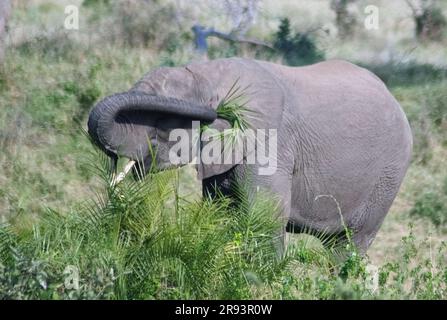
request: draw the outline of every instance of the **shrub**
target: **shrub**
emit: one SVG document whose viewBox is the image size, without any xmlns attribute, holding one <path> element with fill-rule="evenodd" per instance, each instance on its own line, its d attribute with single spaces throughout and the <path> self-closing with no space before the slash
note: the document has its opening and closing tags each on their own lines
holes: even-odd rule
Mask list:
<svg viewBox="0 0 447 320">
<path fill-rule="evenodd" d="M 446 196 L 441 194 L 438 192 L 427 192 L 419 196 L 410 212 L 411 215 L 416 215 L 422 217 L 427 218 L 436 226 L 440 226 L 444 225 L 447 221 L 447 215 Z"/>
<path fill-rule="evenodd" d="M 293 34 L 290 28 L 290 22 L 288 18 L 282 19 L 277 33 L 275 34 L 274 47 L 282 54 L 285 61 L 288 65 L 295 66 L 310 64 L 324 59 L 324 55 L 317 47 L 314 40 L 307 34 L 297 33 Z"/>
</svg>

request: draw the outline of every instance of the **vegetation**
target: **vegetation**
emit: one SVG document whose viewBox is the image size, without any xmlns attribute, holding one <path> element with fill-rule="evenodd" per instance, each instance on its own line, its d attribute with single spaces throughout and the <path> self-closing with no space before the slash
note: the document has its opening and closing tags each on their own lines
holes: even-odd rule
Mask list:
<svg viewBox="0 0 447 320">
<path fill-rule="evenodd" d="M 447 178 L 446 177 L 441 190 L 427 191 L 419 196 L 417 198 L 413 208 L 410 212 L 410 214 L 422 217 L 425 217 L 431 220 L 435 226 L 443 228 L 447 226 L 447 184 Z"/>
<path fill-rule="evenodd" d="M 206 8 L 182 7 L 181 12 L 169 1 L 129 1 L 127 6 L 121 2 L 85 0 L 80 8 L 81 22 L 79 31 L 60 31 L 64 8 L 58 1 L 42 0 L 16 5 L 10 21 L 4 63 L 0 68 L 0 269 L 0 298 L 91 299 L 237 298 L 310 299 L 447 299 L 447 279 L 447 204 L 447 134 L 447 83 L 445 39 L 414 44 L 414 29 L 400 22 L 405 20 L 405 10 L 393 10 L 395 2 L 376 0 L 381 10 L 380 30 L 395 30 L 394 38 L 383 39 L 388 32 L 369 33 L 359 30 L 342 40 L 330 34 L 308 31 L 316 21 L 331 21 L 330 1 L 312 1 L 305 7 L 266 1 L 256 27 L 248 30 L 246 35 L 274 43 L 277 51 L 218 41 L 210 43 L 208 55 L 212 58 L 241 55 L 296 65 L 306 64 L 326 58 L 342 58 L 356 62 L 374 71 L 388 86 L 407 114 L 414 134 L 413 161 L 400 192 L 366 258 L 359 257 L 349 241 L 343 249 L 344 260 L 337 249 L 327 245 L 331 242 L 320 234 L 288 236 L 289 245 L 283 257 L 277 256 L 277 221 L 272 218 L 276 203 L 263 193 L 253 201 L 248 201 L 242 185 L 238 205 L 222 196 L 216 200 L 200 199 L 199 185 L 191 168 L 150 175 L 143 181 L 133 181 L 130 177 L 114 188 L 109 187 L 108 164 L 94 150 L 83 133 L 89 108 L 104 95 L 126 90 L 147 71 L 161 65 L 180 65 L 195 58 L 194 47 L 190 30 L 193 21 L 215 16 L 216 26 L 223 30 L 226 22 Z M 245 127 L 234 101 L 230 96 L 218 112 L 232 120 L 235 128 Z M 371 266 L 377 266 L 378 287 L 371 283 Z M 79 275 L 79 289 L 75 285 L 76 271 Z M 446 6 L 440 3 L 439 7 L 445 15 Z M 363 2 L 358 0 L 351 6 L 361 6 Z M 290 17 L 281 23 L 279 17 Z M 310 17 L 309 11 L 319 13 Z"/>
<path fill-rule="evenodd" d="M 1 280 L 4 290 L 0 295 L 4 298 L 115 298 L 123 299 L 174 298 L 246 298 L 250 296 L 250 286 L 262 281 L 271 283 L 286 262 L 277 257 L 272 239 L 279 225 L 272 220 L 271 212 L 275 208 L 266 201 L 242 202 L 232 207 L 227 199 L 216 201 L 189 201 L 179 196 L 174 172 L 154 175 L 141 182 L 125 182 L 118 187 L 110 188 L 110 178 L 106 165 L 96 169 L 100 174 L 105 186 L 95 199 L 67 214 L 48 210 L 30 233 L 16 236 L 7 225 L 1 229 L 2 238 L 1 257 L 5 263 Z M 67 291 L 64 285 L 64 269 L 71 265 L 76 267 L 82 280 L 78 290 Z M 15 276 L 18 272 L 30 273 L 30 280 Z"/>
<path fill-rule="evenodd" d="M 333 9 L 335 13 L 336 17 L 335 21 L 337 26 L 339 36 L 342 38 L 346 38 L 354 33 L 356 25 L 356 18 L 348 9 L 349 5 L 357 0 L 331 0 L 331 9 Z"/>
<path fill-rule="evenodd" d="M 92 166 L 104 184 L 95 198 L 64 214 L 48 209 L 30 231 L 17 233 L 11 225 L 0 226 L 0 298 L 6 299 L 226 299 L 272 298 L 279 299 L 310 298 L 336 299 L 341 298 L 425 298 L 437 299 L 445 297 L 447 281 L 443 267 L 446 246 L 441 247 L 436 260 L 428 260 L 414 268 L 408 268 L 418 251 L 413 235 L 403 239 L 402 260 L 390 262 L 379 269 L 376 276 L 381 287 L 375 287 L 365 261 L 357 255 L 351 244 L 347 243 L 349 255 L 345 260 L 338 259 L 336 250 L 319 242 L 317 235 L 297 239 L 291 243 L 283 256 L 277 254 L 279 222 L 272 214 L 276 209 L 275 202 L 259 192 L 254 199 L 247 196 L 245 184 L 240 186 L 237 201 L 233 202 L 224 197 L 192 201 L 180 195 L 175 171 L 153 174 L 142 181 L 125 181 L 118 186 L 110 187 L 111 176 L 105 157 L 97 156 L 89 163 L 99 163 L 103 166 Z"/>
<path fill-rule="evenodd" d="M 315 43 L 307 33 L 297 33 L 293 34 L 290 27 L 290 22 L 288 18 L 281 19 L 281 22 L 278 31 L 275 35 L 274 47 L 283 55 L 285 61 L 288 65 L 295 66 L 310 64 L 323 60 L 324 56 L 322 52 L 320 52 Z"/>
<path fill-rule="evenodd" d="M 421 0 L 417 1 L 411 0 L 407 0 L 407 4 L 409 5 L 413 12 L 413 16 L 415 21 L 415 32 L 417 37 L 422 40 L 429 40 L 438 41 L 442 39 L 444 34 L 444 29 L 447 25 L 447 20 L 441 8 L 436 5 L 436 1 L 428 0 Z"/>
</svg>

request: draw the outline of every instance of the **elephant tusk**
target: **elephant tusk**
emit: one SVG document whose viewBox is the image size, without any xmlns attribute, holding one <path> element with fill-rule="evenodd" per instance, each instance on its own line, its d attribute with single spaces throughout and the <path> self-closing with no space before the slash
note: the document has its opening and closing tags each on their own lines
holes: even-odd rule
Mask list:
<svg viewBox="0 0 447 320">
<path fill-rule="evenodd" d="M 129 162 L 125 165 L 124 170 L 117 175 L 116 177 L 114 174 L 111 182 L 111 185 L 112 187 L 116 185 L 121 182 L 133 167 L 136 163 L 134 160 L 129 160 Z"/>
<path fill-rule="evenodd" d="M 113 186 L 113 180 L 114 182 L 116 178 L 117 164 L 117 158 L 112 158 L 111 161 L 110 165 L 111 177 L 111 181 L 110 185 Z"/>
</svg>

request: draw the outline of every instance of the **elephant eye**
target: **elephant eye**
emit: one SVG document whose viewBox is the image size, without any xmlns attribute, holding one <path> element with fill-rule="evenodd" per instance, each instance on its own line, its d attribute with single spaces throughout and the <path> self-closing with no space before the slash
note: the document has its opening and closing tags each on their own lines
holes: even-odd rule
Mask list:
<svg viewBox="0 0 447 320">
<path fill-rule="evenodd" d="M 174 118 L 159 118 L 156 125 L 157 133 L 157 137 L 158 135 L 161 139 L 168 140 L 170 131 L 176 128 L 180 127 L 181 123 L 180 121 Z"/>
<path fill-rule="evenodd" d="M 157 137 L 158 137 L 164 140 L 168 140 L 169 138 L 169 130 L 164 128 L 157 128 L 156 133 Z"/>
</svg>

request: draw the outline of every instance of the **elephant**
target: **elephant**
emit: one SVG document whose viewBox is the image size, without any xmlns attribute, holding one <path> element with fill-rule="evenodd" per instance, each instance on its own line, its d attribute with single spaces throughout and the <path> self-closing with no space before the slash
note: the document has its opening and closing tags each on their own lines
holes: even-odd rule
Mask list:
<svg viewBox="0 0 447 320">
<path fill-rule="evenodd" d="M 259 164 L 247 164 L 245 156 L 239 162 L 231 164 L 199 164 L 195 166 L 202 183 L 204 196 L 217 190 L 231 197 L 233 185 L 250 174 L 253 189 L 264 188 L 279 202 L 279 214 L 285 223 L 283 233 L 313 230 L 337 237 L 348 228 L 351 232 L 351 239 L 361 254 L 366 254 L 397 194 L 410 163 L 413 143 L 411 129 L 402 108 L 381 80 L 370 71 L 343 60 L 329 60 L 306 66 L 292 67 L 265 61 L 235 57 L 201 62 L 193 62 L 180 67 L 159 67 L 149 72 L 128 91 L 106 97 L 94 106 L 88 118 L 88 131 L 92 139 L 110 158 L 126 157 L 136 162 L 136 168 L 148 167 L 156 163 L 157 169 L 161 170 L 185 164 L 171 164 L 167 155 L 174 144 L 167 137 L 176 127 L 190 130 L 192 120 L 202 122 L 221 132 L 232 125 L 216 113 L 220 102 L 236 81 L 245 89 L 248 109 L 257 114 L 249 120 L 251 128 L 276 130 L 276 171 L 269 175 L 259 175 Z M 153 147 L 158 150 L 155 155 L 150 151 Z"/>
</svg>

